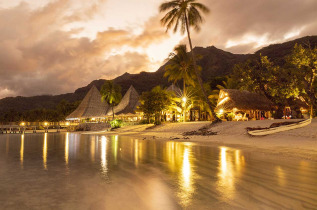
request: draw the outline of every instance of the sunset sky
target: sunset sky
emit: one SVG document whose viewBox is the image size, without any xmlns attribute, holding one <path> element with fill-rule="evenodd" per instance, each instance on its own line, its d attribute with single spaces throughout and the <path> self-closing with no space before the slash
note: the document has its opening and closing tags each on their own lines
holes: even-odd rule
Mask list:
<svg viewBox="0 0 317 210">
<path fill-rule="evenodd" d="M 176 44 L 187 42 L 186 37 L 180 34 L 165 33 L 165 28 L 161 26 L 159 21 L 161 16 L 158 11 L 159 5 L 165 1 L 157 0 L 28 0 L 23 1 L 15 0 L 0 0 L 0 98 L 19 95 L 26 96 L 46 94 L 58 94 L 72 92 L 78 88 L 87 85 L 93 80 L 102 78 L 111 79 L 126 72 L 133 73 L 144 71 L 156 71 L 164 62 Z M 211 9 L 211 13 L 205 16 L 205 22 L 200 33 L 193 33 L 193 45 L 206 47 L 213 45 L 221 49 L 235 53 L 252 53 L 258 49 L 269 44 L 282 42 L 304 36 L 317 34 L 317 0 L 200 0 Z"/>
</svg>

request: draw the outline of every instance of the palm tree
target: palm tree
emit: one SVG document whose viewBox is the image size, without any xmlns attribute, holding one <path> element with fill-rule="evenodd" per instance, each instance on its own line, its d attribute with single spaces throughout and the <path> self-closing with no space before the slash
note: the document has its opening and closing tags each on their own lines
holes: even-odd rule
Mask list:
<svg viewBox="0 0 317 210">
<path fill-rule="evenodd" d="M 186 99 L 187 97 L 186 88 L 186 84 L 191 84 L 189 85 L 195 86 L 195 80 L 196 76 L 194 70 L 192 59 L 187 52 L 186 45 L 179 45 L 174 48 L 174 52 L 170 54 L 169 59 L 170 57 L 170 64 L 165 67 L 165 72 L 164 77 L 168 77 L 168 81 L 173 81 L 174 83 L 180 80 L 183 80 L 183 95 Z M 184 102 L 184 121 L 186 121 L 186 102 Z"/>
<path fill-rule="evenodd" d="M 210 12 L 208 8 L 202 4 L 197 2 L 197 0 L 171 0 L 160 5 L 160 12 L 167 12 L 163 18 L 161 19 L 161 23 L 167 27 L 167 31 L 174 26 L 173 31 L 176 32 L 180 28 L 182 35 L 186 31 L 190 47 L 192 58 L 194 68 L 197 79 L 203 93 L 205 100 L 207 103 L 215 120 L 213 122 L 219 122 L 221 121 L 216 115 L 212 108 L 212 106 L 208 98 L 201 79 L 199 75 L 198 69 L 196 65 L 196 61 L 192 45 L 190 34 L 190 27 L 194 27 L 195 30 L 198 31 L 200 30 L 200 25 L 203 21 L 200 11 L 206 13 Z"/>
<path fill-rule="evenodd" d="M 105 100 L 112 108 L 113 118 L 114 120 L 115 115 L 114 110 L 114 106 L 118 105 L 122 98 L 121 91 L 121 86 L 116 84 L 111 80 L 107 80 L 104 84 L 101 89 L 101 93 L 102 97 L 101 100 L 103 101 Z"/>
</svg>

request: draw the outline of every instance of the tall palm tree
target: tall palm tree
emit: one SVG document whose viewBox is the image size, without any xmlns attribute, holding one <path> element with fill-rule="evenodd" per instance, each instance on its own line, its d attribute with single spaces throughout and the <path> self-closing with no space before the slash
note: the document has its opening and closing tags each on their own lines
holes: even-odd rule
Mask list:
<svg viewBox="0 0 317 210">
<path fill-rule="evenodd" d="M 196 76 L 194 70 L 192 59 L 187 52 L 186 45 L 179 45 L 174 48 L 174 52 L 170 54 L 169 59 L 170 57 L 170 64 L 165 67 L 165 72 L 164 76 L 167 77 L 169 81 L 173 81 L 174 83 L 180 80 L 183 80 L 183 95 L 186 99 L 187 97 L 186 88 L 186 84 L 190 85 L 195 86 L 195 80 Z M 184 121 L 186 121 L 186 101 L 184 101 L 184 108 L 183 113 L 184 117 Z"/>
<path fill-rule="evenodd" d="M 170 54 L 169 59 L 170 57 L 170 64 L 165 67 L 165 72 L 164 77 L 168 77 L 168 81 L 171 81 L 176 82 L 180 80 L 183 80 L 183 91 L 185 96 L 186 94 L 186 84 L 190 85 L 195 86 L 195 80 L 196 76 L 194 70 L 193 64 L 191 56 L 189 56 L 187 52 L 186 45 L 179 45 L 174 48 L 174 52 Z"/>
<path fill-rule="evenodd" d="M 102 97 L 101 100 L 104 101 L 104 100 L 112 107 L 113 119 L 115 118 L 114 107 L 114 106 L 118 105 L 122 98 L 121 91 L 121 86 L 116 84 L 111 80 L 107 80 L 102 87 L 100 92 Z"/>
<path fill-rule="evenodd" d="M 194 27 L 195 30 L 198 31 L 200 30 L 200 25 L 203 21 L 200 11 L 208 14 L 209 10 L 206 6 L 202 4 L 197 2 L 197 0 L 171 0 L 160 5 L 160 12 L 167 12 L 163 18 L 161 19 L 161 23 L 167 27 L 167 31 L 172 27 L 174 27 L 173 30 L 175 32 L 180 28 L 181 34 L 187 32 L 187 35 L 190 47 L 192 58 L 194 68 L 197 78 L 199 84 L 203 93 L 205 100 L 207 103 L 215 120 L 213 122 L 219 122 L 221 121 L 216 115 L 209 100 L 205 90 L 196 65 L 196 60 L 192 45 L 190 33 L 190 27 Z"/>
</svg>

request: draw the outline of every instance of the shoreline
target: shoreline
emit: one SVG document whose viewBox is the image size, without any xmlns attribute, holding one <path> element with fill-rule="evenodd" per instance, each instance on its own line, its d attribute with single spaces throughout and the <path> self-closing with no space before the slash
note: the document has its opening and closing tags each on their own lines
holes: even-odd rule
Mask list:
<svg viewBox="0 0 317 210">
<path fill-rule="evenodd" d="M 206 125 L 210 124 L 210 122 L 196 122 L 174 123 L 168 123 L 157 126 L 149 125 L 142 125 L 122 127 L 114 131 L 102 132 L 95 133 L 95 134 L 128 136 L 145 140 L 167 141 L 184 142 L 191 142 L 199 145 L 210 146 L 220 146 L 231 147 L 244 150 L 245 151 L 251 151 L 280 158 L 298 158 L 313 161 L 317 161 L 317 119 L 313 119 L 312 123 L 305 127 L 260 137 L 253 137 L 246 134 L 245 127 L 255 127 L 259 126 L 264 127 L 276 122 L 282 122 L 287 120 L 272 120 L 237 122 L 223 122 L 210 128 L 211 131 L 217 132 L 217 135 L 205 136 L 189 136 L 183 137 L 182 132 L 197 130 Z M 87 134 L 94 134 L 92 133 L 84 133 Z"/>
</svg>

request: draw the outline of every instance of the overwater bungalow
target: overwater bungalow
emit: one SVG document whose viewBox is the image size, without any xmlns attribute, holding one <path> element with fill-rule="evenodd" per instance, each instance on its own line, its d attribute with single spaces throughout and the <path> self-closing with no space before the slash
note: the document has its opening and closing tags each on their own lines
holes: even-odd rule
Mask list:
<svg viewBox="0 0 317 210">
<path fill-rule="evenodd" d="M 218 115 L 220 115 L 223 119 L 240 121 L 238 120 L 250 120 L 271 119 L 271 111 L 275 109 L 272 102 L 264 96 L 258 94 L 243 90 L 244 91 L 232 89 L 224 89 L 220 91 L 218 100 L 217 105 L 215 110 Z"/>
<path fill-rule="evenodd" d="M 93 85 L 90 90 L 88 92 L 85 97 L 75 111 L 73 111 L 70 115 L 66 117 L 66 120 L 70 121 L 81 122 L 101 122 L 105 120 L 108 109 L 109 111 L 109 106 L 106 102 L 102 102 L 101 99 L 101 95 L 97 88 Z"/>
</svg>

